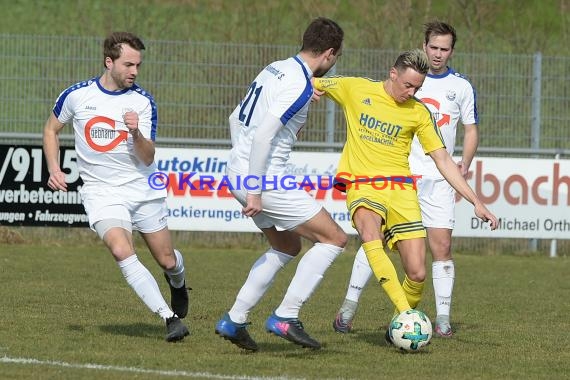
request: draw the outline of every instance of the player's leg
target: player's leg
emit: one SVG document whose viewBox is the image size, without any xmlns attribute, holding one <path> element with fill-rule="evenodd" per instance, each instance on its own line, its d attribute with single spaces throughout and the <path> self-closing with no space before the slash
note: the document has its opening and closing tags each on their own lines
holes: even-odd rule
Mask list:
<svg viewBox="0 0 570 380">
<path fill-rule="evenodd" d="M 247 331 L 249 313 L 257 304 L 272 284 L 277 273 L 301 251 L 300 237 L 295 233 L 288 231 L 278 231 L 275 227 L 274 215 L 268 217 L 266 213 L 274 208 L 279 208 L 278 197 L 270 192 L 264 192 L 264 212 L 254 217 L 253 219 L 257 227 L 263 231 L 269 242 L 270 248 L 258 258 L 251 268 L 247 278 L 240 290 L 232 307 L 216 324 L 215 332 L 239 347 L 252 351 L 257 351 L 258 347 Z M 235 198 L 243 205 L 245 204 L 246 192 L 241 189 L 231 190 Z"/>
<path fill-rule="evenodd" d="M 443 228 L 428 228 L 428 240 L 433 259 L 432 266 L 432 275 L 436 308 L 435 334 L 444 337 L 452 337 L 452 332 L 450 317 L 453 289 L 455 274 L 455 269 L 454 262 L 451 255 L 451 242 L 452 230 Z"/>
<path fill-rule="evenodd" d="M 359 299 L 367 283 L 372 276 L 373 273 L 371 269 L 363 247 L 360 247 L 355 256 L 347 291 L 345 298 L 333 322 L 333 329 L 340 333 L 347 333 L 351 331 L 355 314 L 358 306 Z"/>
<path fill-rule="evenodd" d="M 450 314 L 455 272 L 454 264 L 451 253 L 451 245 L 452 233 L 455 223 L 454 213 L 455 209 L 455 191 L 444 179 L 424 177 L 418 181 L 418 197 L 422 214 L 423 223 L 427 229 L 428 242 L 432 255 L 432 277 L 436 308 L 435 334 L 444 337 L 452 337 L 452 331 L 450 323 Z"/>
<path fill-rule="evenodd" d="M 420 301 L 422 296 L 426 271 L 425 268 L 425 238 L 426 234 L 425 229 L 422 223 L 421 215 L 416 192 L 411 184 L 405 184 L 401 189 L 392 191 L 391 207 L 388 209 L 387 218 L 387 224 L 385 230 L 386 240 L 392 249 L 395 245 L 399 251 L 405 275 L 402 286 L 407 302 L 411 308 L 415 308 Z M 403 311 L 397 308 L 394 314 L 398 314 Z"/>
<path fill-rule="evenodd" d="M 402 311 L 410 309 L 403 290 L 399 282 L 396 270 L 392 262 L 384 250 L 382 229 L 386 215 L 386 208 L 384 205 L 388 203 L 388 195 L 371 187 L 364 187 L 358 190 L 349 190 L 347 197 L 347 203 L 352 219 L 352 223 L 358 232 L 363 243 L 362 245 L 371 268 L 376 278 L 398 310 Z"/>
<path fill-rule="evenodd" d="M 163 270 L 165 278 L 169 286 L 171 295 L 171 307 L 175 314 L 180 318 L 185 318 L 188 312 L 188 308 L 189 300 L 186 285 L 184 260 L 181 253 L 173 248 L 171 237 L 166 221 L 168 212 L 164 199 L 157 199 L 157 200 L 146 202 L 138 206 L 133 212 L 133 223 L 136 229 L 138 229 L 153 257 Z"/>
<path fill-rule="evenodd" d="M 247 322 L 250 311 L 254 308 L 272 284 L 277 273 L 282 269 L 301 251 L 301 244 L 300 237 L 293 232 L 287 231 L 277 231 L 275 227 L 262 229 L 270 244 L 270 248 L 258 258 L 251 268 L 247 278 L 237 295 L 236 300 L 234 304 L 228 313 L 232 320 L 238 323 L 243 323 Z"/>
<path fill-rule="evenodd" d="M 103 241 L 111 252 L 115 259 L 125 279 L 129 285 L 153 313 L 157 313 L 165 320 L 173 316 L 174 314 L 163 299 L 155 279 L 145 266 L 140 262 L 134 250 L 131 239 L 131 232 L 124 228 L 116 225 L 114 219 L 100 221 L 95 224 L 95 228 L 98 233 L 103 234 Z"/>
<path fill-rule="evenodd" d="M 239 347 L 252 351 L 258 351 L 258 346 L 247 331 L 249 313 L 255 307 L 272 284 L 277 274 L 300 252 L 301 246 L 300 237 L 295 233 L 288 231 L 277 231 L 275 227 L 262 229 L 270 244 L 270 248 L 258 258 L 251 268 L 247 278 L 238 293 L 232 307 L 216 324 L 215 332 Z"/>
<path fill-rule="evenodd" d="M 166 227 L 159 231 L 148 233 L 141 233 L 141 234 L 151 253 L 164 272 L 164 276 L 169 286 L 171 297 L 171 307 L 175 314 L 180 318 L 185 318 L 188 313 L 189 304 L 188 289 L 186 286 L 186 278 L 184 260 L 180 251 L 173 249 L 169 230 Z"/>
<path fill-rule="evenodd" d="M 84 193 L 83 202 L 91 227 L 103 241 L 113 256 L 127 282 L 150 310 L 158 314 L 165 319 L 171 317 L 173 313 L 166 304 L 153 277 L 143 264 L 139 261 L 134 249 L 132 238 L 133 222 L 131 211 L 132 207 L 128 202 L 121 200 L 119 195 L 111 196 L 104 194 Z"/>
<path fill-rule="evenodd" d="M 282 221 L 282 227 L 291 230 L 315 243 L 303 256 L 299 262 L 294 276 L 280 305 L 276 308 L 274 313 L 266 322 L 266 330 L 302 346 L 316 349 L 320 348 L 320 344 L 306 333 L 299 319 L 300 308 L 311 296 L 322 280 L 326 271 L 343 250 L 348 238 L 346 234 L 325 209 L 304 191 L 289 191 L 290 204 L 295 204 L 295 214 Z"/>
<path fill-rule="evenodd" d="M 425 241 L 423 237 L 404 240 L 399 240 L 397 243 L 398 250 L 400 254 L 405 275 L 402 285 L 403 288 L 411 308 L 416 308 L 422 297 L 426 273 L 425 264 L 425 256 L 426 252 L 425 245 Z"/>
<path fill-rule="evenodd" d="M 94 224 L 94 228 L 110 251 L 115 259 L 126 281 L 139 297 L 152 312 L 158 314 L 165 322 L 167 326 L 167 330 L 166 341 L 175 341 L 183 339 L 188 333 L 187 329 L 175 316 L 166 303 L 154 278 L 148 270 L 139 260 L 134 250 L 132 239 L 132 235 L 130 222 L 118 219 L 107 219 L 98 221 Z"/>
</svg>

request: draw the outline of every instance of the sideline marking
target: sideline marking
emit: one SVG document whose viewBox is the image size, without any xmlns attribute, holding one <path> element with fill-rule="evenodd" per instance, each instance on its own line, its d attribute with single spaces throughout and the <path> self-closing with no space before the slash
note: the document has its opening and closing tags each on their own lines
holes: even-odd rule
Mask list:
<svg viewBox="0 0 570 380">
<path fill-rule="evenodd" d="M 295 378 L 281 377 L 254 377 L 242 375 L 235 376 L 215 374 L 207 372 L 192 372 L 180 370 L 157 370 L 141 368 L 106 365 L 88 363 L 84 364 L 79 364 L 47 360 L 41 360 L 30 358 L 13 358 L 6 356 L 0 357 L 0 363 L 25 364 L 62 367 L 77 369 L 86 369 L 114 371 L 137 373 L 152 374 L 167 376 L 176 376 L 194 378 L 225 379 L 223 380 L 296 380 Z"/>
</svg>

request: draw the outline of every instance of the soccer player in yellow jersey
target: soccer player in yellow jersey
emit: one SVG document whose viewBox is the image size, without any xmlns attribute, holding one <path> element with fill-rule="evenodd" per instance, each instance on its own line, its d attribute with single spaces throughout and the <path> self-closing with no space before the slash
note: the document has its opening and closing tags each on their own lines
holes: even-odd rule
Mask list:
<svg viewBox="0 0 570 380">
<path fill-rule="evenodd" d="M 497 228 L 497 219 L 478 198 L 463 177 L 446 149 L 430 111 L 414 96 L 421 87 L 429 68 L 426 54 L 420 48 L 400 53 L 389 73 L 389 77 L 382 82 L 365 78 L 345 77 L 314 78 L 313 83 L 316 97 L 324 94 L 340 105 L 344 112 L 347 125 L 347 140 L 341 156 L 336 177 L 338 188 L 344 188 L 347 193 L 346 201 L 353 225 L 359 233 L 368 260 L 375 276 L 399 312 L 413 308 L 420 302 L 425 276 L 425 229 L 422 224 L 414 179 L 411 175 L 408 160 L 413 136 L 417 135 L 425 153 L 430 155 L 441 173 L 457 192 L 474 205 L 474 215 L 489 223 L 492 230 Z M 403 285 L 398 281 L 395 267 L 383 249 L 384 240 L 390 249 L 398 249 L 406 275 Z"/>
</svg>

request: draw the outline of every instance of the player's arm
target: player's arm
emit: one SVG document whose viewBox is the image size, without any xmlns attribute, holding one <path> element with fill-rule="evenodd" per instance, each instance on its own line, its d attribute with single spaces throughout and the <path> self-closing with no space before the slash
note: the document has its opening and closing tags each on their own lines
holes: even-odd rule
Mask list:
<svg viewBox="0 0 570 380">
<path fill-rule="evenodd" d="M 477 150 L 479 142 L 479 137 L 478 128 L 476 124 L 465 124 L 464 127 L 464 136 L 463 147 L 462 160 L 458 164 L 461 173 L 465 178 Z"/>
<path fill-rule="evenodd" d="M 249 159 L 249 175 L 252 180 L 248 181 L 249 189 L 247 189 L 247 204 L 242 211 L 245 216 L 254 216 L 258 214 L 262 211 L 261 196 L 263 183 L 262 178 L 266 175 L 267 163 L 270 153 L 273 139 L 283 125 L 280 119 L 268 112 L 256 130 L 253 139 Z"/>
<path fill-rule="evenodd" d="M 350 80 L 354 80 L 354 78 L 343 77 L 339 76 L 332 77 L 313 77 L 311 80 L 313 87 L 313 95 L 311 101 L 317 101 L 324 95 L 337 103 L 342 104 L 343 98 L 348 96 L 348 91 Z"/>
<path fill-rule="evenodd" d="M 139 128 L 139 114 L 133 111 L 128 111 L 123 116 L 124 122 L 129 131 L 132 136 L 135 155 L 147 166 L 151 165 L 154 161 L 155 150 L 155 146 L 153 141 L 144 137 Z"/>
<path fill-rule="evenodd" d="M 232 147 L 236 145 L 237 143 L 239 134 L 242 127 L 242 123 L 240 121 L 238 117 L 238 109 L 240 108 L 236 108 L 229 117 L 230 135 Z"/>
<path fill-rule="evenodd" d="M 447 181 L 458 193 L 475 206 L 475 215 L 484 221 L 490 221 L 490 226 L 492 230 L 497 229 L 498 223 L 496 216 L 490 212 L 477 196 L 465 180 L 459 170 L 459 169 L 449 154 L 444 148 L 439 148 L 428 153 L 432 159 L 433 159 L 438 169 Z"/>
<path fill-rule="evenodd" d="M 54 190 L 58 190 L 67 191 L 67 185 L 65 181 L 65 173 L 61 171 L 59 160 L 59 132 L 63 129 L 64 125 L 57 118 L 54 113 L 51 113 L 45 124 L 43 134 L 43 148 L 49 173 L 48 186 Z"/>
</svg>

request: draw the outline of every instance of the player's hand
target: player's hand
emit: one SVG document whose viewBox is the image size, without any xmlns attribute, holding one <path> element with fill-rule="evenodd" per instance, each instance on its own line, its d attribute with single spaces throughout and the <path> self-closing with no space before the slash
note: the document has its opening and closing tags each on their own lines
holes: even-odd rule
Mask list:
<svg viewBox="0 0 570 380">
<path fill-rule="evenodd" d="M 60 170 L 51 173 L 47 183 L 49 187 L 53 190 L 56 190 L 67 191 L 67 185 L 65 179 L 65 173 L 64 173 Z"/>
<path fill-rule="evenodd" d="M 495 215 L 488 210 L 483 204 L 476 204 L 475 207 L 475 213 L 477 217 L 478 217 L 485 222 L 489 222 L 491 230 L 495 230 L 498 226 L 498 220 Z"/>
<path fill-rule="evenodd" d="M 324 91 L 320 91 L 316 89 L 313 89 L 313 96 L 312 94 L 311 102 L 318 102 L 320 99 L 325 93 Z"/>
<path fill-rule="evenodd" d="M 459 170 L 462 176 L 466 179 L 467 179 L 468 171 L 469 169 L 467 165 L 462 161 L 458 161 L 457 164 Z"/>
<path fill-rule="evenodd" d="M 261 194 L 250 194 L 248 193 L 246 197 L 246 206 L 242 208 L 242 214 L 249 217 L 252 217 L 259 214 L 262 210 Z"/>
<path fill-rule="evenodd" d="M 138 124 L 139 118 L 137 113 L 133 111 L 128 111 L 123 114 L 123 120 L 125 125 L 128 129 L 130 133 L 134 133 L 139 130 L 138 129 Z"/>
</svg>

